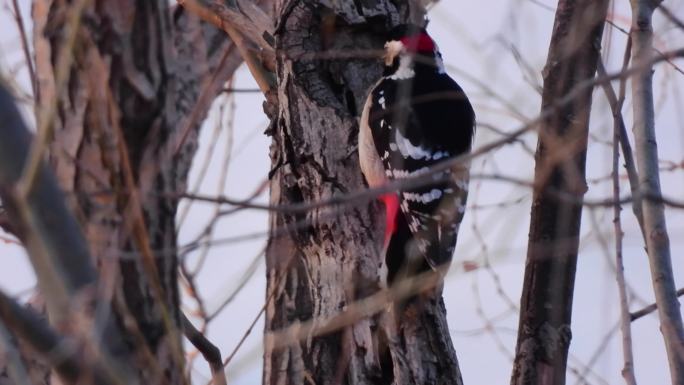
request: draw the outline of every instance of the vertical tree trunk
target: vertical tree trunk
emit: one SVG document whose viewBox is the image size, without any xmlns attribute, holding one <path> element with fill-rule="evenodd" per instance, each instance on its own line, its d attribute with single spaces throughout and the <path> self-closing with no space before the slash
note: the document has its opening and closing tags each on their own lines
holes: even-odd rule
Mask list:
<svg viewBox="0 0 684 385">
<path fill-rule="evenodd" d="M 656 137 L 652 79 L 653 74 L 650 65 L 634 76 L 632 82 L 634 121 L 633 131 L 635 138 L 636 155 L 639 174 L 639 190 L 648 197 L 642 201 L 646 245 L 660 322 L 669 362 L 672 384 L 684 385 L 684 331 L 672 268 L 671 256 L 663 203 L 660 199 L 661 195 L 658 154 Z M 635 66 L 644 65 L 653 57 L 653 33 L 651 21 L 654 9 L 663 1 L 649 1 L 631 0 L 632 12 L 632 24 L 631 35 L 633 44 L 632 53 L 632 61 Z"/>
<path fill-rule="evenodd" d="M 50 162 L 89 243 L 89 250 L 98 268 L 97 301 L 106 303 L 112 314 L 93 312 L 92 317 L 111 317 L 127 333 L 114 354 L 133 363 L 134 373 L 126 374 L 142 383 L 157 384 L 185 384 L 180 315 L 178 303 L 175 216 L 179 193 L 184 192 L 186 179 L 197 142 L 197 130 L 212 98 L 241 61 L 221 32 L 201 24 L 178 9 L 173 16 L 166 0 L 89 1 L 35 0 L 33 9 L 35 50 L 40 94 L 39 123 L 53 128 L 49 146 Z M 106 334 L 103 341 L 93 340 L 92 344 L 108 343 Z M 54 102 L 54 114 L 46 113 Z M 73 43 L 68 37 L 75 27 Z M 61 63 L 63 56 L 72 58 Z"/>
<path fill-rule="evenodd" d="M 322 320 L 339 313 L 356 301 L 367 297 L 380 289 L 382 260 L 378 253 L 382 224 L 378 205 L 364 202 L 353 206 L 325 207 L 298 214 L 272 213 L 270 220 L 271 235 L 267 255 L 267 297 L 264 384 L 461 384 L 461 377 L 449 334 L 441 295 L 429 296 L 406 307 L 395 329 L 385 311 L 323 335 L 310 335 L 296 343 L 281 348 L 267 334 L 305 321 Z M 318 201 L 363 188 L 364 184 L 357 157 L 357 120 L 369 88 L 382 75 L 379 59 L 313 60 L 310 55 L 323 51 L 343 53 L 347 50 L 381 49 L 385 39 L 379 33 L 409 19 L 419 22 L 422 18 L 421 8 L 408 9 L 407 3 L 383 0 L 349 1 L 280 1 L 276 9 L 279 18 L 277 32 L 277 103 L 270 130 L 272 136 L 271 205 Z"/>
<path fill-rule="evenodd" d="M 539 384 L 561 385 L 565 383 L 567 357 L 571 334 L 570 324 L 583 195 L 586 191 L 585 162 L 592 89 L 588 89 L 572 102 L 554 111 L 541 125 L 536 155 L 535 180 L 527 257 L 523 288 L 516 354 L 511 383 L 516 385 Z M 609 2 L 605 0 L 559 0 L 544 76 L 544 88 L 542 98 L 542 111 L 551 108 L 577 84 L 593 77 L 596 71 L 603 28 Z M 573 199 L 561 199 L 558 192 Z"/>
</svg>

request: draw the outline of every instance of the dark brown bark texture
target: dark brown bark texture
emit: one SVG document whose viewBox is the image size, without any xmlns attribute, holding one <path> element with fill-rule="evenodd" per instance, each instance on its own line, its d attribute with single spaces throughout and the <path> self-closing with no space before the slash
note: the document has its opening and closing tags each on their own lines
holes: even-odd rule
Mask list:
<svg viewBox="0 0 684 385">
<path fill-rule="evenodd" d="M 241 62 L 240 56 L 223 33 L 178 9 L 172 10 L 165 0 L 92 1 L 85 7 L 73 47 L 69 47 L 65 40 L 76 0 L 36 0 L 33 7 L 35 48 L 41 107 L 57 99 L 56 113 L 50 117 L 53 131 L 49 147 L 50 163 L 73 211 L 77 215 L 98 270 L 98 300 L 111 304 L 112 316 L 127 338 L 112 352 L 135 366 L 133 377 L 146 384 L 185 384 L 180 313 L 178 302 L 175 218 L 179 194 L 185 192 L 187 175 L 197 144 L 198 128 L 213 98 Z M 58 61 L 63 49 L 73 56 L 68 81 L 63 89 L 57 91 Z M 142 209 L 141 223 L 136 224 L 136 206 Z M 37 367 L 26 354 L 25 360 L 30 368 Z"/>
<path fill-rule="evenodd" d="M 270 219 L 271 237 L 267 253 L 267 280 L 266 337 L 263 384 L 461 384 L 461 377 L 447 326 L 444 305 L 439 290 L 410 303 L 394 318 L 385 311 L 324 335 L 311 335 L 297 343 L 285 347 L 275 346 L 268 333 L 285 329 L 301 322 L 326 319 L 343 311 L 345 307 L 376 292 L 381 286 L 381 258 L 378 251 L 383 227 L 379 206 L 371 201 L 349 206 L 321 208 L 298 214 L 272 213 Z M 409 2 L 388 0 L 324 1 L 277 1 L 277 90 L 271 99 L 278 105 L 268 106 L 272 121 L 269 131 L 272 137 L 271 205 L 319 201 L 363 188 L 364 182 L 358 163 L 357 152 L 358 118 L 368 90 L 382 74 L 379 59 L 316 60 L 304 55 L 320 52 L 344 52 L 348 50 L 383 49 L 382 33 L 407 20 L 421 21 L 421 7 L 409 9 Z"/>
<path fill-rule="evenodd" d="M 583 195 L 586 191 L 585 170 L 586 151 L 592 94 L 592 89 L 588 89 L 573 101 L 556 110 L 541 124 L 536 154 L 535 181 L 527 257 L 523 288 L 516 355 L 511 383 L 516 385 L 539 384 L 561 385 L 565 383 L 567 358 L 571 335 L 571 312 L 578 248 Z M 555 103 L 581 82 L 593 78 L 596 72 L 604 23 L 609 2 L 605 0 L 559 0 L 546 66 L 543 72 L 544 84 L 542 99 L 542 111 L 555 107 Z M 573 199 L 560 199 L 562 194 Z"/>
</svg>

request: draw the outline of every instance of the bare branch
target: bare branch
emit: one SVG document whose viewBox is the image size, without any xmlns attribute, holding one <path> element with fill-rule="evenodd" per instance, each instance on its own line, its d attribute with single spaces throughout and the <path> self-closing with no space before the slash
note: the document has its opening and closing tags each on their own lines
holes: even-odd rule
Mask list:
<svg viewBox="0 0 684 385">
<path fill-rule="evenodd" d="M 622 230 L 621 217 L 621 205 L 618 203 L 620 195 L 619 170 L 619 159 L 621 128 L 624 128 L 624 122 L 620 113 L 621 103 L 613 109 L 614 116 L 613 165 L 612 177 L 613 175 L 613 198 L 616 202 L 613 207 L 614 217 L 615 246 L 616 278 L 618 289 L 620 305 L 620 326 L 622 334 L 622 346 L 624 365 L 622 372 L 623 377 L 628 385 L 636 385 L 632 344 L 631 329 L 631 325 L 629 317 L 629 306 L 624 271 L 622 242 L 624 234 Z M 599 58 L 599 68 L 603 68 L 603 63 Z M 606 92 L 608 87 L 612 92 L 612 87 L 607 84 Z"/>
<path fill-rule="evenodd" d="M 0 197 L 27 250 L 37 276 L 40 288 L 45 297 L 50 320 L 56 325 L 67 326 L 76 314 L 86 311 L 93 303 L 93 290 L 96 286 L 97 276 L 89 254 L 88 246 L 78 223 L 66 206 L 63 195 L 53 175 L 41 159 L 33 182 L 26 195 L 15 193 L 16 185 L 22 176 L 21 171 L 29 155 L 31 135 L 25 127 L 9 93 L 0 85 L 0 121 L 5 123 L 0 127 L 3 139 L 0 143 Z M 128 363 L 115 357 L 111 353 L 118 350 L 124 342 L 117 324 L 109 317 L 104 319 L 99 331 L 105 333 L 103 344 L 97 348 L 108 361 L 101 361 L 103 384 L 122 381 L 132 384 L 136 383 L 127 370 Z"/>
<path fill-rule="evenodd" d="M 645 65 L 644 70 L 632 78 L 632 91 L 634 123 L 633 128 L 639 177 L 640 187 L 648 193 L 657 196 L 661 195 L 655 127 L 655 117 L 653 95 L 652 72 L 647 64 L 652 61 L 653 53 L 652 15 L 655 8 L 662 0 L 631 0 L 632 10 L 632 61 L 635 66 Z M 674 384 L 684 384 L 684 330 L 679 302 L 677 298 L 671 259 L 669 238 L 664 211 L 664 205 L 656 200 L 644 200 L 643 205 L 644 226 L 647 237 L 646 246 L 648 253 L 651 274 L 661 325 L 660 329 L 663 336 L 669 362 L 671 378 Z"/>
<path fill-rule="evenodd" d="M 658 307 L 657 303 L 653 303 L 637 311 L 631 313 L 630 316 L 630 321 L 634 321 L 647 315 L 657 310 Z M 684 288 L 679 288 L 676 292 L 677 297 L 681 297 L 684 296 Z"/>
<path fill-rule="evenodd" d="M 79 374 L 83 369 L 76 353 L 75 345 L 56 333 L 48 324 L 44 318 L 28 309 L 21 306 L 5 294 L 0 291 L 0 320 L 8 330 L 26 342 L 38 353 L 62 376 L 67 379 L 74 380 L 78 378 Z"/>
<path fill-rule="evenodd" d="M 608 100 L 611 108 L 615 124 L 618 125 L 620 144 L 625 161 L 625 167 L 629 179 L 632 196 L 637 196 L 639 191 L 639 177 L 631 146 L 624 121 L 621 111 L 625 99 L 626 79 L 620 79 L 619 98 L 615 93 L 610 83 L 606 82 L 602 83 L 601 85 Z M 642 204 L 639 199 L 635 199 L 632 205 L 632 209 L 638 222 L 645 242 L 646 242 L 646 235 L 643 222 L 643 213 Z M 630 59 L 631 49 L 631 35 L 627 42 L 622 71 L 626 70 Z M 600 77 L 606 77 L 606 73 L 605 66 L 600 61 L 597 70 Z"/>
<path fill-rule="evenodd" d="M 684 30 L 684 21 L 676 17 L 674 13 L 666 6 L 660 2 L 659 6 L 658 4 L 658 9 L 675 25 L 679 28 L 683 30 Z"/>
<path fill-rule="evenodd" d="M 34 101 L 38 102 L 39 100 L 38 86 L 37 82 L 35 69 L 29 48 L 29 44 L 25 26 L 23 20 L 20 8 L 18 4 L 18 0 L 12 0 L 12 4 L 13 12 L 20 36 L 21 44 L 28 71 L 34 97 Z"/>
<path fill-rule="evenodd" d="M 275 79 L 261 63 L 258 57 L 258 52 L 248 46 L 244 36 L 259 40 L 254 34 L 251 21 L 250 23 L 245 16 L 237 14 L 224 5 L 216 1 L 212 3 L 211 8 L 204 5 L 202 0 L 176 0 L 179 4 L 209 23 L 213 24 L 226 32 L 239 50 L 252 75 L 256 81 L 261 91 L 265 94 L 275 86 Z M 263 47 L 271 48 L 269 44 L 262 44 Z M 259 37 L 265 42 L 263 35 Z"/>
<path fill-rule="evenodd" d="M 528 246 L 525 268 L 515 360 L 511 380 L 513 385 L 546 384 L 563 385 L 566 379 L 568 351 L 571 337 L 571 313 L 579 244 L 579 236 L 582 213 L 581 204 L 563 201 L 547 191 L 555 190 L 571 196 L 581 203 L 586 189 L 586 155 L 592 98 L 591 90 L 586 89 L 575 96 L 573 103 L 556 109 L 540 122 L 538 145 L 535 157 L 535 177 Z M 552 35 L 543 76 L 542 111 L 545 111 L 567 97 L 582 84 L 594 81 L 599 55 L 605 17 L 608 11 L 609 1 L 578 0 L 560 0 L 556 11 Z"/>
<path fill-rule="evenodd" d="M 182 315 L 182 324 L 184 333 L 186 337 L 200 352 L 207 361 L 211 369 L 213 378 L 213 383 L 216 385 L 226 385 L 226 377 L 223 371 L 223 365 L 220 350 L 199 331 L 194 326 L 184 313 Z"/>
<path fill-rule="evenodd" d="M 0 120 L 4 123 L 1 127 L 3 140 L 0 141 L 0 194 L 10 219 L 27 248 L 41 287 L 46 296 L 49 312 L 56 321 L 68 318 L 70 298 L 79 291 L 94 284 L 97 277 L 89 255 L 87 244 L 75 219 L 68 210 L 53 175 L 42 162 L 42 157 L 36 172 L 35 181 L 26 195 L 15 194 L 16 185 L 21 177 L 21 171 L 28 159 L 31 136 L 21 119 L 11 96 L 4 88 L 0 86 Z M 49 211 L 51 215 L 43 215 Z"/>
</svg>

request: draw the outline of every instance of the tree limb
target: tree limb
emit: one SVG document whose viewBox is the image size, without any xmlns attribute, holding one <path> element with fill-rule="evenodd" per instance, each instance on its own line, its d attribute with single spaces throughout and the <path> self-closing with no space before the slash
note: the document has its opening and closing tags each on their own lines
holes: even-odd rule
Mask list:
<svg viewBox="0 0 684 385">
<path fill-rule="evenodd" d="M 213 378 L 213 383 L 216 385 L 226 385 L 226 377 L 223 368 L 224 368 L 220 350 L 199 331 L 194 326 L 184 313 L 182 316 L 182 323 L 184 335 L 202 355 L 208 363 L 211 369 Z"/>
<path fill-rule="evenodd" d="M 673 274 L 669 238 L 663 204 L 655 200 L 643 200 L 644 227 L 647 238 L 646 244 L 653 286 L 661 324 L 660 330 L 663 336 L 668 358 L 672 383 L 680 385 L 684 384 L 684 328 Z M 655 117 L 651 67 L 647 66 L 643 71 L 632 78 L 632 92 L 634 123 L 633 127 L 640 186 L 647 193 L 660 197 L 661 193 L 655 125 Z M 652 18 L 654 10 L 663 0 L 631 0 L 632 12 L 632 26 L 631 33 L 633 46 L 632 61 L 635 66 L 650 62 L 653 56 L 653 41 Z"/>
<path fill-rule="evenodd" d="M 655 311 L 658 307 L 657 303 L 653 303 L 637 311 L 631 313 L 630 316 L 630 321 L 634 321 L 647 315 Z M 681 288 L 677 290 L 676 295 L 679 297 L 684 296 L 684 288 Z"/>
<path fill-rule="evenodd" d="M 259 29 L 245 16 L 216 1 L 212 2 L 210 6 L 205 5 L 203 0 L 176 0 L 179 4 L 195 14 L 203 20 L 208 22 L 225 31 L 237 47 L 261 91 L 265 94 L 275 86 L 275 78 L 259 60 L 257 51 L 248 46 L 245 36 L 260 45 L 270 59 L 274 60 L 272 53 L 272 46 L 265 40 L 264 36 L 273 36 L 265 26 L 259 26 L 265 33 L 259 34 L 255 32 Z M 267 16 L 259 14 L 258 20 L 263 23 L 267 20 Z M 253 12 L 256 7 L 249 7 Z"/>
<path fill-rule="evenodd" d="M 586 152 L 592 97 L 592 91 L 586 90 L 578 93 L 571 103 L 556 109 L 541 120 L 537 151 L 535 155 L 535 178 L 529 237 L 515 359 L 511 382 L 515 385 L 565 385 L 568 351 L 571 335 L 570 325 L 582 210 L 581 202 L 587 187 L 585 178 Z M 542 112 L 566 98 L 581 84 L 594 81 L 599 54 L 604 23 L 610 1 L 578 0 L 559 0 L 546 65 L 543 72 L 544 84 L 542 99 Z M 548 191 L 556 190 L 574 197 L 577 202 L 565 202 Z"/>
<path fill-rule="evenodd" d="M 42 357 L 63 377 L 70 380 L 76 380 L 83 369 L 77 354 L 76 347 L 74 343 L 59 335 L 46 321 L 43 317 L 27 308 L 22 307 L 4 293 L 0 291 L 0 320 L 8 330 L 23 340 Z"/>
<path fill-rule="evenodd" d="M 96 274 L 89 255 L 88 247 L 78 224 L 65 205 L 63 196 L 52 174 L 41 160 L 35 180 L 25 197 L 15 194 L 16 185 L 20 179 L 22 170 L 28 158 L 32 138 L 21 119 L 12 96 L 0 85 L 0 119 L 3 123 L 0 129 L 3 140 L 0 141 L 0 196 L 10 219 L 27 248 L 42 290 L 45 294 L 51 317 L 55 317 L 55 323 L 68 318 L 70 300 L 81 290 L 92 286 L 96 280 Z"/>
</svg>

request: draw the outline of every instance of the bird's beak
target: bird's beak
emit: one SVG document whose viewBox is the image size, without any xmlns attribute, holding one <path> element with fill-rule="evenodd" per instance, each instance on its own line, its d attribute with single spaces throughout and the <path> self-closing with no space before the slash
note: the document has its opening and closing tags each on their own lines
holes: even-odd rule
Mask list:
<svg viewBox="0 0 684 385">
<path fill-rule="evenodd" d="M 402 42 L 393 40 L 386 43 L 385 45 L 385 49 L 384 62 L 386 66 L 391 66 L 397 56 L 404 50 L 404 46 Z"/>
</svg>

